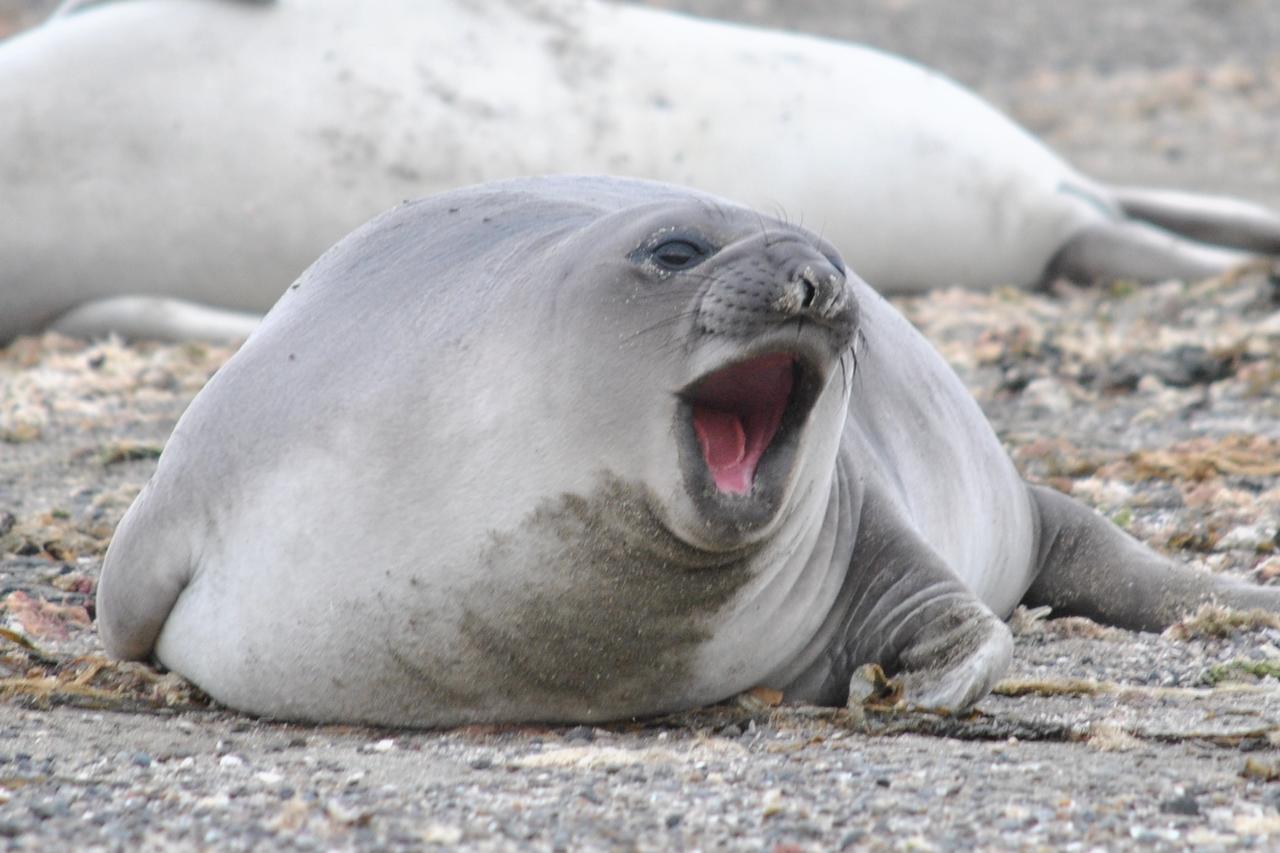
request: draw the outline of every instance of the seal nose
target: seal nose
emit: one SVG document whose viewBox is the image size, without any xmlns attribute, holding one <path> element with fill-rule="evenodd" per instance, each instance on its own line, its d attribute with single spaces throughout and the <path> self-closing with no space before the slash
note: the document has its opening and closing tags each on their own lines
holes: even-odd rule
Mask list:
<svg viewBox="0 0 1280 853">
<path fill-rule="evenodd" d="M 800 265 L 783 288 L 783 292 L 774 305 L 775 310 L 785 315 L 807 318 L 828 323 L 837 318 L 847 306 L 848 290 L 844 273 L 830 263 L 808 261 Z"/>
</svg>

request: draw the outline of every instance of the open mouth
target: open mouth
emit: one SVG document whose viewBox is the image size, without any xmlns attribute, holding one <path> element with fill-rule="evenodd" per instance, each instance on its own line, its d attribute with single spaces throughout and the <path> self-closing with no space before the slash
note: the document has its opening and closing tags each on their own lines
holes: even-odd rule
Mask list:
<svg viewBox="0 0 1280 853">
<path fill-rule="evenodd" d="M 751 493 L 759 465 L 781 430 L 796 423 L 805 414 L 801 399 L 814 397 L 801 362 L 794 354 L 772 353 L 730 365 L 702 378 L 682 395 L 690 408 L 693 431 L 710 477 L 719 492 L 734 495 Z"/>
</svg>

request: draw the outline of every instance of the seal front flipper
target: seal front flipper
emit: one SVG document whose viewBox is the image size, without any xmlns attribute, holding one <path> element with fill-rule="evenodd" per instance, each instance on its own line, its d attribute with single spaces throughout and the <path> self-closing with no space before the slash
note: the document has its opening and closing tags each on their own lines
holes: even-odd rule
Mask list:
<svg viewBox="0 0 1280 853">
<path fill-rule="evenodd" d="M 1134 630 L 1161 631 L 1204 603 L 1215 603 L 1238 609 L 1263 609 L 1280 612 L 1280 589 L 1224 578 L 1176 564 L 1146 547 L 1092 510 L 1051 489 L 1033 485 L 1029 488 L 1038 514 L 1037 576 L 1022 601 L 1029 606 L 1049 605 L 1059 615 L 1082 615 L 1100 622 Z"/>
<path fill-rule="evenodd" d="M 972 593 L 944 561 L 898 513 L 890 500 L 866 497 L 863 501 L 858 533 L 846 579 L 824 632 L 828 635 L 826 651 L 783 692 L 790 698 L 833 704 L 845 703 L 851 678 L 861 665 L 874 662 L 899 681 L 909 706 L 958 712 L 986 695 L 1009 666 L 1013 644 L 1009 627 Z"/>
</svg>

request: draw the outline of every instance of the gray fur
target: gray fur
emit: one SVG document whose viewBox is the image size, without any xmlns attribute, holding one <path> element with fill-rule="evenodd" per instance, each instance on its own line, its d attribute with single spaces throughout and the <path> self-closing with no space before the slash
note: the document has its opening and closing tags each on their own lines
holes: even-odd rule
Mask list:
<svg viewBox="0 0 1280 853">
<path fill-rule="evenodd" d="M 631 180 L 557 177 L 479 186 L 408 204 L 377 219 L 331 249 L 292 288 L 183 415 L 151 481 L 120 525 L 106 558 L 98 594 L 101 638 L 114 656 L 159 659 L 228 705 L 272 717 L 428 726 L 490 721 L 597 720 L 661 713 L 722 699 L 758 684 L 782 688 L 790 699 L 840 704 L 859 665 L 875 661 L 902 679 L 909 702 L 958 709 L 983 697 L 1008 664 L 1012 640 L 1002 621 L 1021 599 L 1134 627 L 1156 630 L 1206 599 L 1280 609 L 1280 591 L 1228 584 L 1174 567 L 1080 505 L 1022 481 L 967 391 L 921 336 L 813 234 L 690 190 Z M 720 491 L 708 473 L 687 412 L 691 394 L 724 366 L 778 352 L 797 359 L 793 404 L 745 496 Z M 657 252 L 674 234 L 706 248 L 689 269 L 662 267 Z"/>
</svg>

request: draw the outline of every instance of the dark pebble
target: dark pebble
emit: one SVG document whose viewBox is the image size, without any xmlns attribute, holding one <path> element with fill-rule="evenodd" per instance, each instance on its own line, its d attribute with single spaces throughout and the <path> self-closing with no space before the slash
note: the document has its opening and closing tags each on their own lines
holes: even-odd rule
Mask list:
<svg viewBox="0 0 1280 853">
<path fill-rule="evenodd" d="M 25 831 L 26 827 L 16 821 L 5 819 L 0 819 L 0 837 L 7 838 L 14 838 L 19 836 Z"/>
<path fill-rule="evenodd" d="M 52 798 L 32 804 L 30 808 L 33 815 L 42 820 L 46 820 L 54 817 L 67 816 L 70 812 L 70 808 L 66 802 L 57 798 Z"/>
<path fill-rule="evenodd" d="M 594 730 L 590 727 L 586 726 L 576 726 L 567 730 L 564 735 L 565 741 L 584 741 L 589 742 L 594 740 L 595 736 Z"/>
<path fill-rule="evenodd" d="M 862 843 L 866 837 L 867 834 L 865 830 L 859 828 L 851 830 L 842 837 L 839 844 L 840 849 L 848 848 Z"/>
<path fill-rule="evenodd" d="M 668 829 L 672 829 L 679 825 L 683 819 L 684 814 L 680 813 L 673 813 L 666 816 L 665 820 L 665 824 Z"/>
<path fill-rule="evenodd" d="M 479 757 L 471 761 L 470 765 L 473 769 L 480 770 L 490 769 L 493 765 L 492 759 L 488 757 Z"/>
<path fill-rule="evenodd" d="M 153 761 L 152 757 L 147 752 L 136 752 L 131 756 L 130 761 L 133 765 L 144 768 L 150 767 Z"/>
<path fill-rule="evenodd" d="M 1161 811 L 1167 813 L 1193 816 L 1198 815 L 1202 812 L 1197 801 L 1194 797 L 1188 795 L 1184 795 L 1179 797 L 1162 802 L 1160 806 Z"/>
</svg>

